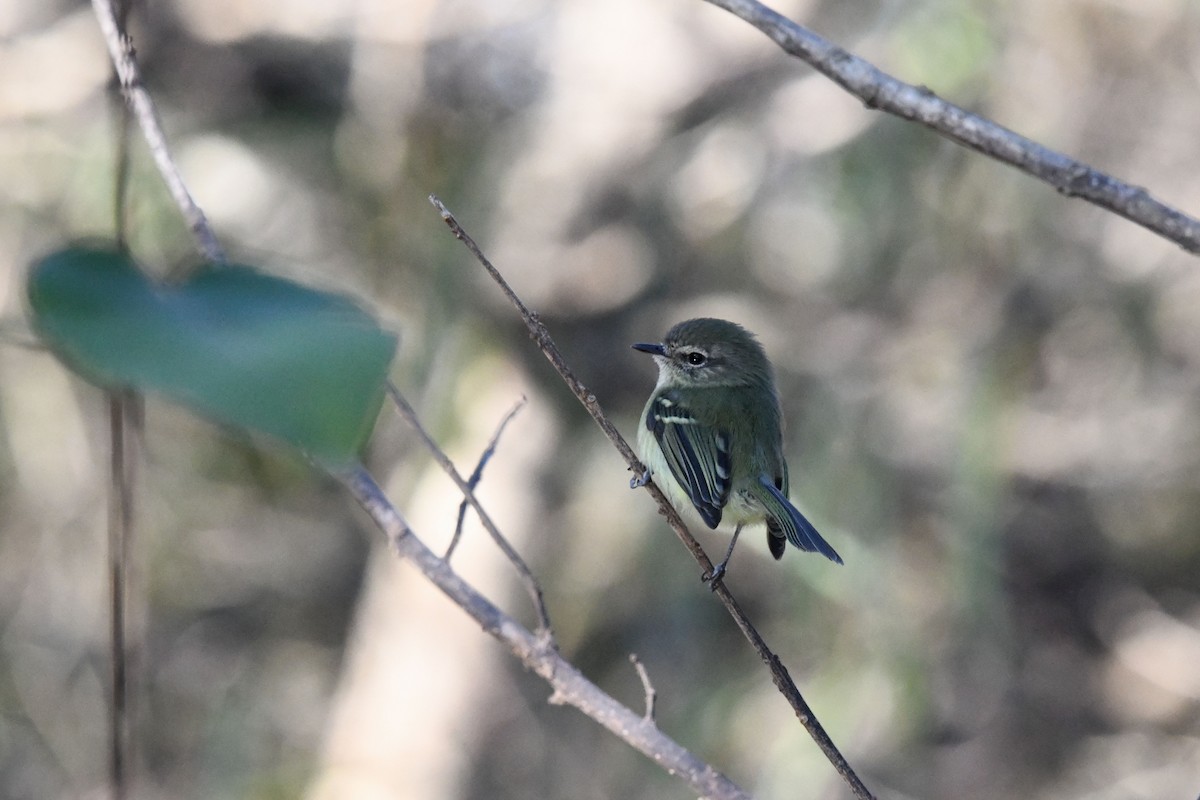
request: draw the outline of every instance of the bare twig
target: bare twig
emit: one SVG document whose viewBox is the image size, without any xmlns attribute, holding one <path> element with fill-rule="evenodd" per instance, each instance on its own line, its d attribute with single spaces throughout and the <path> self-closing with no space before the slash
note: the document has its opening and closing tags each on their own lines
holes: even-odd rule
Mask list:
<svg viewBox="0 0 1200 800">
<path fill-rule="evenodd" d="M 553 701 L 573 705 L 673 775 L 677 775 L 701 796 L 717 800 L 749 800 L 750 796 L 728 778 L 698 758 L 637 714 L 608 695 L 585 677 L 540 636 L 533 633 L 488 601 L 423 544 L 411 531 L 405 521 L 384 495 L 370 475 L 360 466 L 337 477 L 382 530 L 396 553 L 412 563 L 445 594 L 472 617 L 489 634 L 507 646 L 527 668 L 544 679 L 553 688 Z"/>
<path fill-rule="evenodd" d="M 449 458 L 440 448 L 421 424 L 415 411 L 395 386 L 389 382 L 387 389 L 389 395 L 400 414 L 413 429 L 437 462 L 463 493 L 465 499 L 477 513 L 485 529 L 517 571 L 523 584 L 531 599 L 538 617 L 539 633 L 547 638 L 547 642 L 553 643 L 553 634 L 541 587 L 524 561 L 495 525 L 474 494 L 473 490 L 461 476 Z"/>
<path fill-rule="evenodd" d="M 128 571 L 132 533 L 133 471 L 134 461 L 128 451 L 130 436 L 129 424 L 131 416 L 129 405 L 137 401 L 130 393 L 112 392 L 109 397 L 110 445 L 110 467 L 108 535 L 108 566 L 110 613 L 110 683 L 111 705 L 109 716 L 109 785 L 113 800 L 123 800 L 128 795 L 130 758 L 132 744 L 129 701 L 128 644 L 126 634 Z"/>
<path fill-rule="evenodd" d="M 131 162 L 131 150 L 130 141 L 131 121 L 127 105 L 121 104 L 121 111 L 117 122 L 118 126 L 116 158 L 116 179 L 114 187 L 114 226 L 116 233 L 116 245 L 121 252 L 129 252 L 130 248 L 128 226 L 128 193 Z"/>
<path fill-rule="evenodd" d="M 537 346 L 623 457 L 631 470 L 639 476 L 644 472 L 644 467 L 620 433 L 605 415 L 594 394 L 573 374 L 543 323 L 524 304 L 499 272 L 437 196 L 430 195 L 430 200 L 457 239 L 463 243 L 485 269 L 518 311 Z M 770 671 L 773 682 L 792 707 L 796 716 L 859 800 L 872 800 L 873 796 L 858 777 L 832 741 L 810 708 L 784 666 L 751 623 L 723 582 L 719 582 L 713 591 Z M 679 539 L 689 550 L 707 575 L 712 573 L 713 564 L 661 491 L 651 480 L 644 484 Z"/>
<path fill-rule="evenodd" d="M 531 337 L 576 397 L 589 412 L 610 441 L 617 449 L 636 474 L 644 473 L 644 467 L 621 434 L 603 413 L 595 395 L 572 373 L 537 314 L 529 310 L 500 273 L 461 226 L 439 198 L 430 194 L 429 200 L 439 212 L 455 237 L 463 243 L 490 275 L 510 302 L 515 306 L 526 325 Z M 689 547 L 698 558 L 705 555 L 694 539 Z M 711 570 L 711 562 L 706 566 Z"/>
<path fill-rule="evenodd" d="M 472 491 L 477 487 L 487 463 L 495 453 L 499 440 L 508 424 L 524 406 L 528 399 L 522 396 L 520 400 L 515 404 L 501 420 L 488 444 L 467 481 L 467 485 Z M 454 533 L 443 557 L 447 562 L 451 559 L 461 538 L 466 512 L 470 504 L 465 497 L 459 507 Z"/>
<path fill-rule="evenodd" d="M 136 481 L 137 459 L 132 451 L 140 419 L 140 397 L 133 392 L 112 391 L 108 394 L 109 452 L 108 516 L 109 681 L 110 705 L 108 719 L 108 781 L 113 800 L 121 800 L 130 794 L 133 747 L 134 704 L 132 691 L 134 659 L 127 624 L 130 613 L 131 577 L 130 556 L 133 545 L 133 486 Z"/>
<path fill-rule="evenodd" d="M 902 82 L 822 37 L 754 0 L 705 0 L 755 26 L 789 54 L 804 61 L 873 108 L 925 125 L 946 138 L 1018 169 L 1044 181 L 1068 197 L 1078 197 L 1117 214 L 1173 242 L 1194 254 L 1200 254 L 1200 221 L 1153 198 L 1146 190 L 1123 182 L 942 99 L 927 88 Z"/>
<path fill-rule="evenodd" d="M 132 41 L 120 26 L 111 0 L 92 0 L 92 5 L 120 82 L 125 99 L 138 123 L 156 165 L 171 195 L 189 227 L 200 250 L 209 261 L 224 262 L 225 254 L 205 216 L 190 194 L 171 155 L 151 97 L 144 86 L 136 60 Z"/>
<path fill-rule="evenodd" d="M 123 800 L 130 792 L 134 756 L 132 655 L 128 626 L 129 599 L 132 591 L 130 558 L 133 547 L 133 507 L 136 464 L 131 445 L 137 426 L 139 397 L 132 392 L 112 391 L 108 393 L 110 453 L 109 477 L 108 556 L 110 644 L 109 787 L 112 800 Z M 112 104 L 118 129 L 116 140 L 113 207 L 115 236 L 118 248 L 126 252 L 129 247 L 127 205 L 127 193 L 130 175 L 131 110 L 129 106 L 113 93 Z M 124 31 L 130 8 L 130 0 L 117 0 L 114 19 L 117 31 Z M 119 79 L 114 62 L 113 73 Z"/>
<path fill-rule="evenodd" d="M 117 127 L 114 178 L 114 198 L 113 204 L 115 237 L 118 249 L 128 252 L 129 246 L 127 204 L 131 165 L 131 136 L 132 128 L 131 109 L 128 103 L 124 102 L 123 92 L 114 92 L 109 95 Z M 127 31 L 127 22 L 133 0 L 115 0 L 115 13 L 114 18 L 117 30 L 123 34 Z M 114 61 L 112 74 L 120 87 L 120 78 Z"/>
<path fill-rule="evenodd" d="M 643 687 L 645 698 L 645 708 L 643 720 L 650 724 L 655 724 L 656 708 L 656 692 L 644 665 L 635 653 L 630 653 L 629 658 L 638 675 Z"/>
</svg>

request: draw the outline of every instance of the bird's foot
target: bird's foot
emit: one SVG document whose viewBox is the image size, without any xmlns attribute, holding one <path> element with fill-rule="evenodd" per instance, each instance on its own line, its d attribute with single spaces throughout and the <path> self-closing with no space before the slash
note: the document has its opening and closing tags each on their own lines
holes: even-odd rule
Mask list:
<svg viewBox="0 0 1200 800">
<path fill-rule="evenodd" d="M 701 576 L 702 582 L 707 583 L 711 591 L 715 591 L 718 584 L 722 583 L 726 572 L 727 559 L 714 567 L 712 571 Z"/>
<path fill-rule="evenodd" d="M 647 469 L 639 476 L 635 476 L 630 479 L 630 488 L 633 489 L 639 488 L 645 486 L 650 481 L 651 477 L 650 471 Z"/>
<path fill-rule="evenodd" d="M 722 582 L 725 574 L 727 566 L 732 556 L 733 551 L 742 530 L 742 524 L 739 523 L 734 533 L 728 548 L 722 561 L 713 568 L 712 572 L 706 575 L 702 575 L 701 580 L 709 584 L 710 591 L 715 591 L 718 584 Z"/>
</svg>

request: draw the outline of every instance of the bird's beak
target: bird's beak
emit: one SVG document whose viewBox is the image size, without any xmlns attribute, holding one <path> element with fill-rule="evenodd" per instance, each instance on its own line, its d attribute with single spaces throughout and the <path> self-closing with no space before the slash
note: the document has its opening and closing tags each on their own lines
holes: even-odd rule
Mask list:
<svg viewBox="0 0 1200 800">
<path fill-rule="evenodd" d="M 666 352 L 665 347 L 659 343 L 636 343 L 632 345 L 632 349 L 658 356 L 665 356 Z"/>
</svg>

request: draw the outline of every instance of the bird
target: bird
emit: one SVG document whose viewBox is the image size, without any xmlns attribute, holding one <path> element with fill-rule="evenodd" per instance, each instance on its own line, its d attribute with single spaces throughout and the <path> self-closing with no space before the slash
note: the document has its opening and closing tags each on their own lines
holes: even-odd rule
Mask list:
<svg viewBox="0 0 1200 800">
<path fill-rule="evenodd" d="M 659 370 L 657 383 L 642 413 L 637 437 L 638 449 L 646 470 L 629 483 L 635 489 L 653 479 L 681 515 L 690 506 L 710 530 L 724 522 L 736 526 L 723 561 L 702 578 L 714 589 L 724 575 L 743 526 L 765 522 L 769 552 L 777 560 L 782 557 L 788 542 L 803 551 L 819 553 L 839 565 L 844 561 L 788 498 L 788 468 L 783 454 L 782 413 L 771 364 L 760 342 L 743 326 L 718 318 L 695 318 L 673 325 L 661 343 L 635 343 L 631 348 L 652 356 Z"/>
</svg>

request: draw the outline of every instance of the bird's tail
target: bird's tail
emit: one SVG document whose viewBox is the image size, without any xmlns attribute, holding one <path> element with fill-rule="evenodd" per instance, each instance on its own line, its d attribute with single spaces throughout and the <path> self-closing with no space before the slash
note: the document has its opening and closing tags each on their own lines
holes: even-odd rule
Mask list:
<svg viewBox="0 0 1200 800">
<path fill-rule="evenodd" d="M 760 476 L 759 481 L 765 492 L 758 495 L 766 507 L 769 515 L 776 523 L 788 541 L 803 551 L 820 553 L 837 564 L 842 564 L 843 560 L 838 554 L 824 539 L 804 516 L 781 492 L 766 476 Z"/>
</svg>

